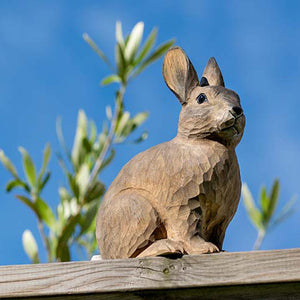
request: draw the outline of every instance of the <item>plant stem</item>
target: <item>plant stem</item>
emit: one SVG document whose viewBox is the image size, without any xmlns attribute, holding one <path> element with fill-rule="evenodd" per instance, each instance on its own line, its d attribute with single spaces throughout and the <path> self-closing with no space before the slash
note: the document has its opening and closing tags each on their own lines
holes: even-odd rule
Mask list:
<svg viewBox="0 0 300 300">
<path fill-rule="evenodd" d="M 88 188 L 93 181 L 94 181 L 98 174 L 100 170 L 106 155 L 113 141 L 113 138 L 115 131 L 116 126 L 123 100 L 126 88 L 126 83 L 122 83 L 122 84 L 117 94 L 116 99 L 116 103 L 114 115 L 113 119 L 112 119 L 109 132 L 104 144 L 103 148 L 96 161 L 94 167 L 92 171 L 89 179 L 88 186 Z"/>
<path fill-rule="evenodd" d="M 43 242 L 44 248 L 45 248 L 47 252 L 48 262 L 51 262 L 51 251 L 48 239 L 47 238 L 44 227 L 43 222 L 39 215 L 34 211 L 35 215 L 36 214 L 38 221 L 38 226 L 39 232 Z M 39 197 L 39 193 L 36 193 L 36 191 L 34 191 L 30 194 L 33 203 L 37 203 L 36 202 Z"/>
<path fill-rule="evenodd" d="M 259 250 L 263 241 L 265 237 L 265 231 L 263 230 L 259 230 L 258 233 L 257 238 L 254 245 L 253 250 Z"/>
<path fill-rule="evenodd" d="M 47 251 L 48 262 L 51 262 L 51 251 L 48 239 L 47 238 L 44 228 L 44 226 L 42 221 L 38 216 L 38 227 L 40 234 L 41 235 L 44 246 Z"/>
</svg>

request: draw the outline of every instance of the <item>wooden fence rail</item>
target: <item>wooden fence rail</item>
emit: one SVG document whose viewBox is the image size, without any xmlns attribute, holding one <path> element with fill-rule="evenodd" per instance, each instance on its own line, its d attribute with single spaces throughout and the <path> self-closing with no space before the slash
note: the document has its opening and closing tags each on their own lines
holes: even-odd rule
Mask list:
<svg viewBox="0 0 300 300">
<path fill-rule="evenodd" d="M 92 261 L 28 265 L 0 266 L 0 298 L 45 299 L 134 299 L 272 299 L 300 299 L 300 249 L 225 253 L 194 256 L 184 256 L 178 259 L 169 259 L 160 257 L 137 259 Z"/>
</svg>

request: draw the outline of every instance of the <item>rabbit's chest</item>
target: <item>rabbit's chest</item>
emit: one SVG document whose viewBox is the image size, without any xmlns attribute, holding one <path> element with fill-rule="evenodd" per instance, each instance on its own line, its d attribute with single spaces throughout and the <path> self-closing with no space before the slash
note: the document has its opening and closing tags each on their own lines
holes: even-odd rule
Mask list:
<svg viewBox="0 0 300 300">
<path fill-rule="evenodd" d="M 173 164 L 170 164 L 167 176 L 169 175 L 169 191 L 172 191 L 172 199 L 168 199 L 171 203 L 168 204 L 171 206 L 187 206 L 193 208 L 193 206 L 201 206 L 203 210 L 209 209 L 211 214 L 215 214 L 217 210 L 224 210 L 232 201 L 236 202 L 235 199 L 239 197 L 240 181 L 239 169 L 235 153 L 230 151 L 226 148 L 212 145 L 202 145 L 193 147 L 185 147 L 177 151 Z"/>
</svg>

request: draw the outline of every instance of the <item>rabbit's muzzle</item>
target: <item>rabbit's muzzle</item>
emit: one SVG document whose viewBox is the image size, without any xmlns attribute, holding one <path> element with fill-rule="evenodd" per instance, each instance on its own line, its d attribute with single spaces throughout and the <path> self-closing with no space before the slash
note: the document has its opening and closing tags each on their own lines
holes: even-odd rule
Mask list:
<svg viewBox="0 0 300 300">
<path fill-rule="evenodd" d="M 234 121 L 233 128 L 238 132 L 235 134 L 239 135 L 243 132 L 245 124 L 245 118 L 243 113 L 243 109 L 237 105 L 230 110 L 230 113 L 233 115 L 235 123 Z"/>
<path fill-rule="evenodd" d="M 178 130 L 178 136 L 196 140 L 203 139 L 208 139 L 220 142 L 221 143 L 226 146 L 235 147 L 239 142 L 242 136 L 245 124 L 245 117 L 241 107 L 230 103 L 227 103 L 222 100 L 222 102 L 217 104 L 198 106 L 191 105 L 183 108 L 180 115 Z"/>
<path fill-rule="evenodd" d="M 243 129 L 245 121 L 244 119 L 243 110 L 242 108 L 238 106 L 234 106 L 229 112 L 231 117 L 221 124 L 220 128 L 220 131 L 226 131 L 226 130 L 234 128 L 237 132 L 238 135 Z"/>
<path fill-rule="evenodd" d="M 220 125 L 219 130 L 219 135 L 218 133 L 216 137 L 214 134 L 215 138 L 215 139 L 220 141 L 224 144 L 229 146 L 230 145 L 235 146 L 238 144 L 242 137 L 245 125 L 245 116 L 244 116 L 242 108 L 236 106 L 229 110 L 229 119 L 228 119 Z"/>
<path fill-rule="evenodd" d="M 243 110 L 242 108 L 238 106 L 234 106 L 230 111 L 231 114 L 235 117 L 239 117 L 243 114 Z"/>
</svg>

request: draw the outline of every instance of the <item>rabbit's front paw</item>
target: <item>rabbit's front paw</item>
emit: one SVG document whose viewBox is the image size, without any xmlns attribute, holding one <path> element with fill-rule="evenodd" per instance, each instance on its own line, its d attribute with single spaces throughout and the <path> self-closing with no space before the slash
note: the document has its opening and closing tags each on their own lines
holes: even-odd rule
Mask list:
<svg viewBox="0 0 300 300">
<path fill-rule="evenodd" d="M 200 254 L 204 254 L 209 253 L 219 252 L 219 250 L 217 246 L 210 242 L 204 242 L 199 249 L 196 249 L 196 251 L 200 251 Z"/>
<path fill-rule="evenodd" d="M 200 238 L 196 240 L 198 241 L 193 241 L 188 248 L 188 254 L 192 255 L 203 254 L 207 254 L 212 253 L 219 252 L 219 250 L 217 246 L 210 242 L 207 242 Z"/>
<path fill-rule="evenodd" d="M 160 256 L 181 255 L 181 256 L 186 253 L 183 247 L 183 243 L 178 241 L 174 241 L 169 239 L 162 239 L 156 241 L 147 248 L 136 257 Z"/>
</svg>

